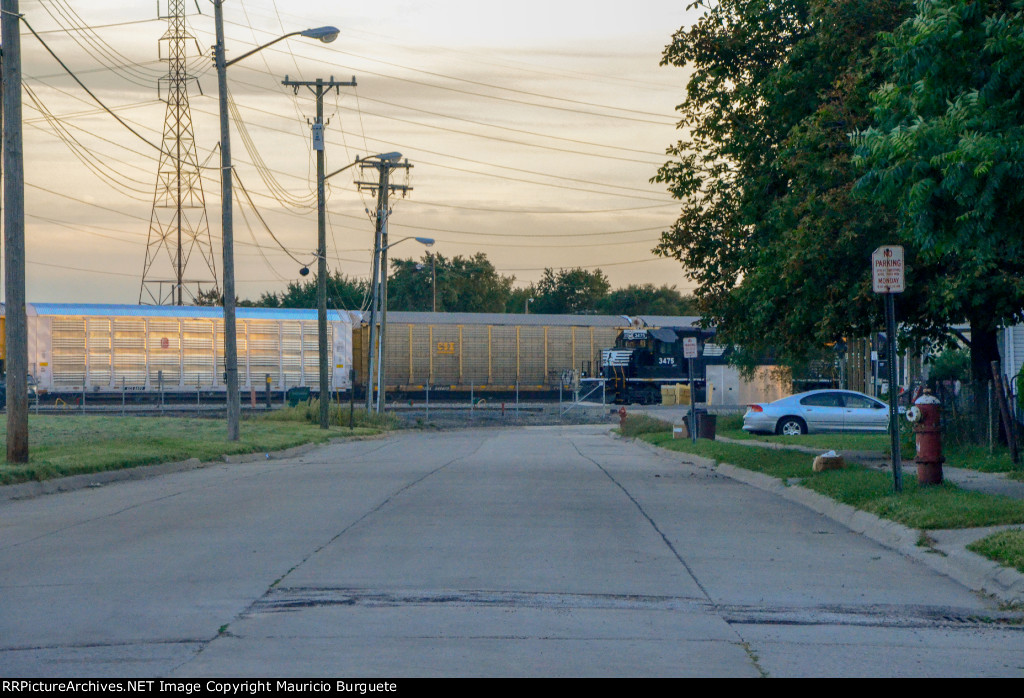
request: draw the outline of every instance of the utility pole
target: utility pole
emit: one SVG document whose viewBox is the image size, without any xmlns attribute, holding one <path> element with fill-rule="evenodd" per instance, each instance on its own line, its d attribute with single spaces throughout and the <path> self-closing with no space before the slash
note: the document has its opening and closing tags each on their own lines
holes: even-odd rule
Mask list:
<svg viewBox="0 0 1024 698">
<path fill-rule="evenodd" d="M 232 167 L 228 113 L 228 104 L 223 17 L 223 0 L 214 0 L 216 41 L 214 49 L 214 59 L 218 77 L 218 95 L 220 109 L 221 155 L 222 238 L 223 276 L 223 299 L 226 405 L 228 436 L 229 441 L 238 441 L 240 436 L 240 415 L 241 411 L 238 378 L 236 306 L 235 292 L 232 193 Z"/>
<path fill-rule="evenodd" d="M 225 377 L 228 439 L 232 441 L 240 440 L 240 402 L 238 372 L 235 279 L 232 204 L 232 173 L 226 68 L 266 48 L 292 36 L 300 36 L 316 39 L 328 44 L 340 34 L 336 27 L 328 26 L 286 33 L 231 60 L 226 60 L 223 9 L 224 0 L 213 0 L 215 12 L 215 33 L 214 60 L 218 78 L 218 98 L 221 139 L 221 202 L 223 265 L 223 297 Z"/>
<path fill-rule="evenodd" d="M 297 94 L 299 87 L 308 87 L 316 97 L 316 119 L 312 126 L 313 145 L 317 155 L 317 202 L 318 206 L 317 291 L 319 371 L 320 429 L 329 429 L 329 413 L 330 391 L 328 366 L 329 350 L 327 339 L 327 318 L 326 295 L 327 272 L 326 255 L 325 162 L 325 147 L 323 111 L 323 95 L 331 89 L 340 90 L 341 86 L 356 86 L 355 77 L 350 81 L 335 81 L 333 77 L 326 81 L 321 78 L 311 81 L 292 81 L 286 76 L 282 84 L 293 88 Z"/>
<path fill-rule="evenodd" d="M 356 182 L 358 188 L 376 192 L 378 201 L 376 215 L 374 255 L 371 283 L 372 295 L 368 360 L 366 410 L 370 410 L 373 403 L 374 380 L 373 375 L 376 366 L 376 386 L 378 391 L 376 409 L 379 413 L 381 408 L 384 386 L 384 355 L 387 291 L 387 254 L 388 244 L 387 221 L 389 213 L 388 196 L 393 191 L 400 191 L 404 194 L 413 188 L 406 185 L 396 185 L 389 182 L 391 171 L 397 169 L 409 169 L 413 166 L 406 162 L 397 162 L 397 158 L 381 158 L 374 160 L 366 160 L 359 163 L 362 168 L 372 167 L 378 170 L 378 182 Z M 376 318 L 379 311 L 381 317 L 379 334 L 376 329 Z M 374 362 L 375 349 L 377 357 Z M 377 338 L 375 347 L 375 333 Z"/>
<path fill-rule="evenodd" d="M 5 295 L 7 423 L 7 462 L 28 462 L 28 407 L 27 384 L 28 361 L 26 303 L 24 203 L 24 180 L 21 96 L 20 16 L 18 0 L 0 0 L 0 43 L 3 49 L 2 71 L 3 143 L 3 215 L 5 251 Z"/>
</svg>

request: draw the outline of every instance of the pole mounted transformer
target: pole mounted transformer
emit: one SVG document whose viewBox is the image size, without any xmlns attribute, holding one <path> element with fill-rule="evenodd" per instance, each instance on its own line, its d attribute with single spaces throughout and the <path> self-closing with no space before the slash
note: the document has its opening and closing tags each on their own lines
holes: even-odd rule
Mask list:
<svg viewBox="0 0 1024 698">
<path fill-rule="evenodd" d="M 139 302 L 148 305 L 181 305 L 194 302 L 204 287 L 217 289 L 216 263 L 209 228 L 203 187 L 188 94 L 188 83 L 196 78 L 187 71 L 187 45 L 196 41 L 188 31 L 185 20 L 185 0 L 167 0 L 167 30 L 159 41 L 159 54 L 168 64 L 168 74 L 159 80 L 158 90 L 165 95 L 166 111 Z M 199 256 L 192 266 L 193 277 L 187 276 L 193 255 Z"/>
</svg>

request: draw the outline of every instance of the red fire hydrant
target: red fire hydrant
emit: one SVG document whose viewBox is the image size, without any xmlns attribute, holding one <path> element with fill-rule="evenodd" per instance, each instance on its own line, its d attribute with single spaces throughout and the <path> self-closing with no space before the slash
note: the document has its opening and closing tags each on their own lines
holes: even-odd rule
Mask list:
<svg viewBox="0 0 1024 698">
<path fill-rule="evenodd" d="M 915 461 L 917 465 L 919 484 L 926 485 L 941 484 L 943 480 L 942 465 L 944 458 L 942 454 L 941 421 L 941 402 L 926 390 L 924 394 L 916 400 L 907 416 L 914 424 L 914 431 L 916 435 L 916 452 Z"/>
<path fill-rule="evenodd" d="M 627 415 L 627 411 L 624 405 L 618 411 L 620 422 L 620 428 L 624 428 L 626 420 Z"/>
</svg>

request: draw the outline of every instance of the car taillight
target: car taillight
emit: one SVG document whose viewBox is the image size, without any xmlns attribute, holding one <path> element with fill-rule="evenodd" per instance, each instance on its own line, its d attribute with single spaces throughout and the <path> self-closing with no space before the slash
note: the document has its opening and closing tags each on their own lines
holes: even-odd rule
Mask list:
<svg viewBox="0 0 1024 698">
<path fill-rule="evenodd" d="M 749 411 L 754 412 L 763 412 L 763 408 L 760 405 L 754 404 L 747 406 Z"/>
</svg>

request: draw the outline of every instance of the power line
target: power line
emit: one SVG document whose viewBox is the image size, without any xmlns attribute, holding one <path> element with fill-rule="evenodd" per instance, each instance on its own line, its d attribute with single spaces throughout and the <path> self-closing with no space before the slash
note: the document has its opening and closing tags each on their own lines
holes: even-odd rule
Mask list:
<svg viewBox="0 0 1024 698">
<path fill-rule="evenodd" d="M 666 122 L 619 115 L 605 114 L 576 109 L 534 103 L 516 99 L 460 90 L 455 88 L 364 70 L 358 71 L 366 74 L 418 84 L 434 88 L 490 99 L 524 104 L 537 107 L 579 113 L 594 116 L 666 125 L 674 125 L 676 121 L 675 116 L 658 114 L 610 105 L 600 104 L 511 88 L 425 70 L 361 55 L 338 48 L 329 46 L 331 52 L 431 76 L 492 89 L 584 106 L 588 106 L 650 116 L 657 116 L 671 120 Z M 339 66 L 348 71 L 354 70 L 348 66 Z"/>
<path fill-rule="evenodd" d="M 418 159 L 420 163 L 451 170 L 550 188 L 556 188 L 610 196 L 616 196 L 641 200 L 658 201 L 669 204 L 661 199 L 614 192 L 606 192 L 554 183 L 540 182 L 462 168 Z M 479 161 L 469 158 L 428 150 L 415 146 L 406 145 L 392 141 L 386 141 L 379 139 L 369 139 L 375 142 L 382 143 L 389 147 L 408 148 L 416 151 L 492 167 L 559 179 L 566 178 L 555 175 Z M 594 182 L 595 185 L 611 188 L 619 188 L 627 190 L 646 191 L 642 189 Z M 256 111 L 272 115 L 274 113 L 254 107 L 246 107 L 251 111 Z M 277 131 L 294 135 L 289 132 L 267 126 L 263 126 L 266 130 Z"/>
</svg>

